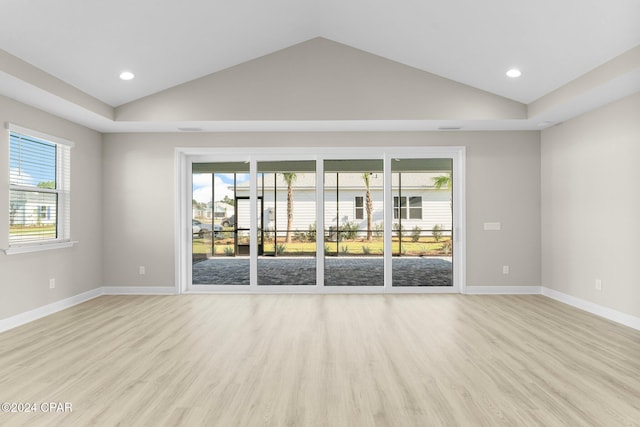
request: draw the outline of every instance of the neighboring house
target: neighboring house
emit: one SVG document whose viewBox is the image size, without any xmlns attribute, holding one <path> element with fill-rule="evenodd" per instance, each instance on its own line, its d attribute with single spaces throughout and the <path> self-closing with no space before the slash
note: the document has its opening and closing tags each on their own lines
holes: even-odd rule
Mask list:
<svg viewBox="0 0 640 427">
<path fill-rule="evenodd" d="M 209 202 L 208 206 L 210 207 L 208 212 L 209 216 L 206 218 L 210 218 L 211 211 L 214 210 L 214 217 L 216 220 L 220 220 L 224 218 L 228 218 L 234 215 L 234 206 L 220 201 L 216 201 L 215 203 Z M 214 209 L 211 209 L 213 205 Z"/>
<path fill-rule="evenodd" d="M 192 218 L 201 218 L 212 219 L 212 212 L 216 212 L 213 215 L 216 220 L 220 220 L 224 218 L 228 218 L 234 214 L 234 206 L 223 202 L 218 201 L 214 203 L 208 202 L 206 209 L 198 206 L 192 206 Z"/>
<path fill-rule="evenodd" d="M 26 226 L 33 225 L 56 224 L 56 203 L 55 199 L 47 200 L 47 197 L 42 197 L 40 193 L 23 192 L 14 194 L 10 200 L 9 213 L 10 226 Z"/>
<path fill-rule="evenodd" d="M 210 218 L 210 216 L 209 209 L 204 209 L 198 206 L 196 206 L 192 205 L 192 218 Z"/>
<path fill-rule="evenodd" d="M 401 223 L 406 231 L 418 226 L 424 231 L 430 231 L 435 225 L 439 225 L 445 230 L 451 229 L 451 193 L 446 189 L 435 190 L 432 179 L 444 173 L 402 173 L 401 178 L 402 187 L 398 192 L 398 175 L 394 173 L 393 210 L 393 224 Z M 366 187 L 361 173 L 340 173 L 336 190 L 336 174 L 326 173 L 325 178 L 324 208 L 326 229 L 340 227 L 349 223 L 356 223 L 361 230 L 367 229 L 366 202 Z M 287 185 L 280 173 L 274 190 L 274 174 L 268 172 L 264 179 L 264 192 L 258 187 L 258 195 L 263 197 L 264 229 L 273 230 L 277 224 L 277 230 L 287 231 Z M 315 174 L 298 173 L 293 186 L 293 230 L 306 231 L 316 222 L 316 197 Z M 374 229 L 383 223 L 383 205 L 382 174 L 371 174 L 370 185 L 373 204 L 372 220 Z M 249 197 L 248 181 L 237 185 L 237 197 Z M 249 223 L 249 211 L 245 210 L 238 213 L 240 223 Z"/>
</svg>

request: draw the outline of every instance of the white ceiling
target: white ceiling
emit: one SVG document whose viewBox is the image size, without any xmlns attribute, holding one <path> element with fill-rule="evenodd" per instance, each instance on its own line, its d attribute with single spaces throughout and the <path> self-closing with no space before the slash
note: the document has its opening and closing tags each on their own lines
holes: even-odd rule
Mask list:
<svg viewBox="0 0 640 427">
<path fill-rule="evenodd" d="M 108 0 L 2 0 L 3 23 L 0 27 L 0 48 L 49 73 L 112 106 L 116 106 L 318 36 L 323 37 L 524 103 L 529 103 L 640 44 L 640 1 L 636 0 L 320 0 Z M 505 78 L 505 71 L 511 67 L 521 68 L 523 76 L 516 80 Z M 129 82 L 119 81 L 118 74 L 125 69 L 133 71 L 138 78 Z"/>
</svg>

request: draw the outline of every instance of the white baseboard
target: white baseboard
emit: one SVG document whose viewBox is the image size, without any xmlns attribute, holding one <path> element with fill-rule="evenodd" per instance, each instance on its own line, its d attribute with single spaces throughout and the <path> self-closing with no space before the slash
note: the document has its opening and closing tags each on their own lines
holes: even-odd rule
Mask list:
<svg viewBox="0 0 640 427">
<path fill-rule="evenodd" d="M 542 287 L 542 295 L 543 295 L 563 303 L 580 309 L 607 319 L 635 329 L 640 331 L 640 318 L 585 300 L 566 294 L 560 292 L 546 287 Z"/>
<path fill-rule="evenodd" d="M 0 332 L 6 331 L 60 311 L 95 298 L 103 294 L 102 288 L 98 288 L 52 303 L 51 303 L 26 312 L 15 315 L 11 317 L 0 320 Z"/>
<path fill-rule="evenodd" d="M 97 288 L 74 296 L 39 307 L 4 319 L 0 319 L 0 333 L 17 327 L 82 303 L 103 295 L 174 295 L 178 293 L 175 287 L 117 287 L 107 286 Z"/>
<path fill-rule="evenodd" d="M 475 295 L 537 295 L 541 294 L 541 286 L 467 286 L 464 294 Z"/>
<path fill-rule="evenodd" d="M 123 286 L 103 286 L 102 289 L 104 295 L 174 295 L 178 294 L 176 288 L 171 286 L 137 286 L 133 287 Z"/>
<path fill-rule="evenodd" d="M 467 286 L 465 293 L 471 295 L 517 295 L 540 294 L 555 300 L 635 329 L 640 331 L 640 318 L 575 297 L 557 291 L 546 287 L 534 286 Z M 25 324 L 103 295 L 174 295 L 178 294 L 176 287 L 131 287 L 105 286 L 89 291 L 4 319 L 0 319 L 0 333 Z"/>
</svg>

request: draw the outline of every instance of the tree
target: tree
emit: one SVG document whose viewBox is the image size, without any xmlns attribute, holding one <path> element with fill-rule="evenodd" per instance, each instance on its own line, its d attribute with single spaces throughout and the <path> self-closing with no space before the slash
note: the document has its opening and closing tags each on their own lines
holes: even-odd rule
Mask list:
<svg viewBox="0 0 640 427">
<path fill-rule="evenodd" d="M 443 188 L 444 188 L 450 191 L 452 190 L 452 181 L 451 172 L 449 172 L 445 174 L 447 175 L 441 175 L 433 178 L 434 187 L 439 190 Z"/>
<path fill-rule="evenodd" d="M 434 188 L 439 190 L 444 188 L 448 190 L 450 194 L 450 204 L 452 215 L 453 217 L 452 193 L 451 195 L 452 187 L 452 173 L 448 171 L 445 175 L 441 175 L 433 178 Z"/>
<path fill-rule="evenodd" d="M 366 236 L 368 242 L 373 240 L 372 221 L 373 203 L 370 188 L 371 173 L 365 173 L 362 175 L 366 188 L 365 205 L 367 220 L 367 232 Z"/>
<path fill-rule="evenodd" d="M 292 241 L 291 231 L 293 224 L 293 190 L 292 186 L 295 181 L 297 177 L 296 173 L 283 173 L 283 178 L 287 184 L 287 225 L 286 236 L 285 243 L 291 243 Z"/>
<path fill-rule="evenodd" d="M 54 189 L 56 188 L 55 181 L 41 181 L 43 182 L 39 182 L 37 185 L 38 188 Z"/>
<path fill-rule="evenodd" d="M 227 195 L 225 195 L 222 201 L 222 202 L 232 206 L 236 205 L 235 204 L 235 200 L 231 198 Z"/>
</svg>

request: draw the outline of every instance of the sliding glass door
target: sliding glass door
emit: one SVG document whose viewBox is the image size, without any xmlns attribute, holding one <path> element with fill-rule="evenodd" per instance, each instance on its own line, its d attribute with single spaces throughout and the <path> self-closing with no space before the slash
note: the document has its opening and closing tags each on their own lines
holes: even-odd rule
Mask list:
<svg viewBox="0 0 640 427">
<path fill-rule="evenodd" d="M 396 287 L 419 286 L 453 286 L 453 202 L 452 159 L 394 159 L 391 163 L 392 173 L 393 223 L 393 232 L 392 285 Z"/>
<path fill-rule="evenodd" d="M 264 201 L 259 210 L 258 219 L 258 239 L 264 243 L 263 251 L 258 254 L 257 267 L 257 286 L 307 286 L 316 284 L 316 161 L 273 161 L 273 162 L 257 162 L 257 193 L 259 198 Z"/>
<path fill-rule="evenodd" d="M 384 223 L 383 160 L 324 160 L 324 282 L 324 286 L 384 286 Z"/>
<path fill-rule="evenodd" d="M 242 162 L 231 162 L 227 163 L 193 163 L 192 168 L 192 279 L 194 285 L 239 285 L 248 286 L 250 282 L 250 268 L 249 243 L 251 235 L 249 201 L 249 165 Z"/>
<path fill-rule="evenodd" d="M 289 292 L 443 292 L 460 290 L 455 281 L 464 277 L 461 245 L 465 237 L 456 224 L 462 216 L 463 202 L 459 166 L 463 157 L 459 150 L 442 148 L 435 156 L 429 156 L 429 148 L 372 150 L 370 158 L 363 152 L 338 156 L 339 150 L 298 159 L 289 152 L 283 161 L 274 153 L 257 150 L 237 161 L 194 161 L 190 163 L 191 187 L 189 191 L 191 231 L 188 236 L 191 257 L 189 284 L 194 290 L 273 290 Z M 234 158 L 228 153 L 223 158 Z"/>
</svg>

